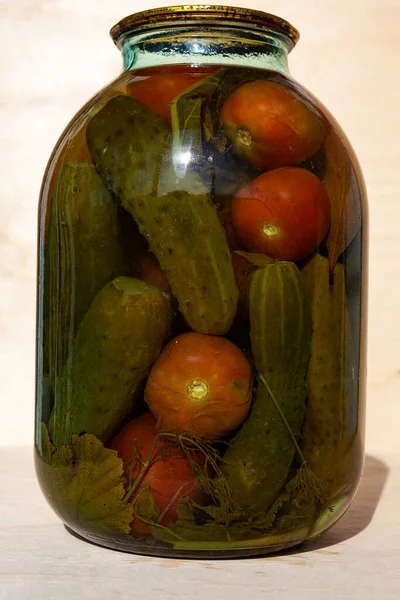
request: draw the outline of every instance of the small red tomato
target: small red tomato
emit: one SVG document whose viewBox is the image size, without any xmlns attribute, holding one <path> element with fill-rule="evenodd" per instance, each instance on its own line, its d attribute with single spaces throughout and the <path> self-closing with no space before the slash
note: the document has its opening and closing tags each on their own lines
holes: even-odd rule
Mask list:
<svg viewBox="0 0 400 600">
<path fill-rule="evenodd" d="M 225 134 L 231 142 L 235 153 L 247 159 L 258 168 L 263 170 L 296 165 L 310 157 L 319 149 L 323 140 L 323 129 L 321 121 L 315 112 L 289 88 L 279 83 L 271 81 L 257 81 L 243 84 L 228 98 L 222 108 L 220 116 Z"/>
<path fill-rule="evenodd" d="M 202 498 L 203 494 L 196 484 L 191 463 L 179 448 L 163 437 L 158 439 L 152 451 L 152 447 L 156 437 L 160 433 L 156 428 L 156 423 L 154 417 L 148 413 L 130 421 L 116 436 L 112 442 L 111 448 L 119 452 L 124 462 L 125 477 L 130 485 L 137 481 L 142 465 L 135 455 L 135 448 L 142 461 L 149 461 L 150 465 L 141 478 L 135 491 L 129 501 L 134 501 L 139 494 L 141 489 L 149 489 L 161 513 L 158 522 L 163 525 L 173 522 L 177 519 L 176 510 L 177 506 L 182 499 L 189 498 L 199 502 Z M 136 517 L 132 525 L 132 531 L 134 535 L 139 536 L 147 534 L 149 530 L 148 524 Z M 198 463 L 204 467 L 204 458 L 201 453 L 197 458 L 195 453 L 191 453 L 192 460 L 198 459 Z M 164 457 L 161 453 L 166 453 Z"/>
<path fill-rule="evenodd" d="M 156 258 L 153 254 L 149 253 L 142 258 L 140 267 L 140 275 L 141 279 L 147 283 L 156 287 L 161 291 L 172 296 L 172 292 L 169 283 Z"/>
<path fill-rule="evenodd" d="M 221 337 L 191 332 L 176 337 L 167 345 L 153 367 L 147 382 L 145 393 L 145 399 L 151 411 L 157 420 L 157 427 L 163 431 L 173 431 L 193 434 L 210 439 L 223 437 L 239 427 L 245 419 L 250 408 L 252 385 L 252 368 L 242 351 L 229 341 Z"/>
<path fill-rule="evenodd" d="M 127 85 L 127 94 L 133 98 L 143 103 L 169 123 L 171 122 L 170 115 L 170 108 L 173 100 L 187 89 L 216 70 L 215 67 L 189 67 L 181 65 L 174 65 L 167 67 L 157 67 L 140 70 L 132 81 Z"/>
<path fill-rule="evenodd" d="M 303 168 L 287 167 L 264 173 L 240 190 L 234 198 L 231 205 L 231 216 L 234 232 L 247 251 L 263 253 L 275 259 L 298 261 L 311 254 L 323 240 L 328 230 L 330 222 L 330 202 L 326 191 L 320 180 L 313 174 Z"/>
</svg>

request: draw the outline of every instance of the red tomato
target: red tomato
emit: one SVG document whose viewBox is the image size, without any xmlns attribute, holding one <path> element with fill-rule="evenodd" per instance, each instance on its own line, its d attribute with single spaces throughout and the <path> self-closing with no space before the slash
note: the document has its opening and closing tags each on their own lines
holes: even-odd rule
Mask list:
<svg viewBox="0 0 400 600">
<path fill-rule="evenodd" d="M 156 428 L 156 423 L 154 417 L 148 413 L 130 421 L 112 441 L 111 448 L 119 452 L 124 462 L 126 478 L 130 484 L 137 479 L 142 465 L 135 460 L 135 447 L 143 462 L 149 459 L 153 462 L 144 474 L 137 489 L 131 496 L 132 502 L 138 495 L 143 485 L 149 488 L 161 513 L 160 524 L 164 525 L 173 522 L 177 519 L 176 510 L 178 503 L 184 498 L 190 498 L 196 501 L 201 501 L 203 494 L 196 484 L 190 462 L 186 456 L 176 447 L 171 445 L 166 452 L 165 448 L 167 439 L 159 438 L 151 455 L 152 444 L 159 432 Z M 137 518 L 133 522 L 132 531 L 137 537 L 149 533 L 149 527 L 145 522 Z M 204 457 L 200 453 L 198 461 L 204 465 Z M 164 458 L 159 458 L 162 451 L 166 453 Z"/>
<path fill-rule="evenodd" d="M 244 354 L 231 342 L 221 337 L 191 332 L 176 337 L 167 345 L 155 364 L 148 379 L 145 394 L 145 399 L 151 411 L 157 420 L 157 427 L 164 431 L 186 432 L 210 439 L 223 437 L 240 426 L 249 412 L 253 377 L 251 366 Z"/>
<path fill-rule="evenodd" d="M 288 88 L 279 83 L 271 81 L 255 81 L 240 86 L 227 100 L 222 108 L 220 116 L 224 130 L 236 153 L 248 159 L 253 165 L 262 170 L 298 164 L 310 157 L 319 149 L 323 140 L 323 127 L 316 113 Z"/>
<path fill-rule="evenodd" d="M 232 224 L 236 235 L 248 251 L 263 253 L 275 259 L 288 260 L 299 260 L 311 254 L 323 240 L 328 230 L 330 221 L 330 202 L 326 191 L 322 183 L 315 175 L 304 169 L 286 167 L 262 174 L 239 191 L 232 201 L 231 208 Z"/>
<path fill-rule="evenodd" d="M 173 100 L 187 89 L 216 70 L 216 67 L 189 67 L 182 65 L 175 65 L 167 67 L 159 67 L 146 69 L 138 71 L 136 77 L 127 85 L 127 94 L 146 105 L 170 124 L 170 108 Z"/>
<path fill-rule="evenodd" d="M 143 257 L 141 261 L 141 273 L 140 275 L 141 279 L 147 283 L 156 287 L 161 291 L 172 296 L 172 292 L 169 283 L 156 258 L 153 254 L 149 253 Z"/>
</svg>

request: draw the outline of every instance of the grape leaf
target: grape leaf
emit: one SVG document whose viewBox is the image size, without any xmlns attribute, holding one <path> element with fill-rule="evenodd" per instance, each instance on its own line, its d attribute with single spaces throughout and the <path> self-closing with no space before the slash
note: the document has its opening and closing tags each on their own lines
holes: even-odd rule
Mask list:
<svg viewBox="0 0 400 600">
<path fill-rule="evenodd" d="M 259 253 L 251 253 L 243 251 L 235 251 L 235 253 L 243 257 L 249 261 L 252 264 L 259 267 L 263 267 L 270 264 L 274 262 L 274 260 L 266 255 Z"/>
<path fill-rule="evenodd" d="M 42 422 L 41 429 L 41 459 L 37 463 L 41 483 L 45 496 L 58 514 L 67 522 L 73 521 L 96 531 L 129 533 L 133 516 L 131 503 L 123 503 L 125 491 L 123 473 L 123 463 L 115 451 L 105 448 L 97 437 L 90 434 L 72 435 L 72 444 L 56 449 L 52 446 L 46 426 Z"/>
<path fill-rule="evenodd" d="M 340 256 L 354 238 L 359 230 L 361 222 L 361 208 L 359 204 L 358 182 L 356 174 L 350 162 L 348 153 L 336 133 L 331 130 L 326 139 L 324 145 L 327 157 L 326 171 L 323 177 L 323 182 L 329 197 L 331 206 L 331 224 L 326 241 L 330 269 L 332 270 Z"/>
<path fill-rule="evenodd" d="M 166 527 L 161 527 L 155 524 L 150 527 L 153 537 L 160 540 L 172 543 L 179 541 L 197 541 L 204 542 L 249 540 L 260 536 L 260 532 L 264 533 L 271 529 L 279 511 L 289 497 L 289 493 L 285 491 L 275 500 L 269 509 L 247 520 L 234 520 L 236 516 L 232 515 L 233 522 L 229 524 L 223 524 L 224 512 L 216 506 L 201 506 L 192 501 L 183 500 L 177 507 L 178 521 Z M 208 519 L 204 523 L 200 524 L 196 521 L 201 513 Z"/>
<path fill-rule="evenodd" d="M 145 483 L 141 487 L 137 495 L 134 500 L 133 505 L 133 510 L 136 517 L 145 521 L 158 522 L 161 512 L 151 491 L 149 485 Z"/>
<path fill-rule="evenodd" d="M 220 85 L 219 71 L 217 73 L 203 79 L 184 91 L 184 92 L 175 98 L 171 105 L 171 117 L 173 148 L 173 161 L 176 172 L 182 176 L 186 173 L 187 168 L 198 156 L 202 156 L 203 152 L 203 136 L 204 134 L 208 137 L 212 135 L 211 130 L 212 126 L 211 119 L 209 112 L 207 114 L 208 129 L 206 135 L 203 129 L 203 118 L 206 101 L 211 99 L 218 92 Z"/>
<path fill-rule="evenodd" d="M 240 71 L 239 78 L 235 69 L 228 69 L 222 68 L 207 76 L 185 90 L 175 98 L 171 105 L 172 147 L 172 155 L 169 160 L 172 161 L 175 175 L 182 178 L 193 170 L 200 175 L 207 188 L 212 189 L 219 203 L 222 196 L 231 195 L 258 175 L 259 171 L 247 163 L 242 163 L 230 150 L 227 138 L 222 130 L 219 115 L 221 106 L 230 94 L 243 80 L 249 77 L 248 72 L 244 69 Z"/>
<path fill-rule="evenodd" d="M 275 500 L 272 504 L 268 510 L 261 513 L 252 519 L 250 520 L 252 528 L 260 530 L 265 531 L 271 528 L 276 518 L 278 513 L 285 503 L 289 498 L 289 494 L 287 491 L 283 491 Z"/>
</svg>

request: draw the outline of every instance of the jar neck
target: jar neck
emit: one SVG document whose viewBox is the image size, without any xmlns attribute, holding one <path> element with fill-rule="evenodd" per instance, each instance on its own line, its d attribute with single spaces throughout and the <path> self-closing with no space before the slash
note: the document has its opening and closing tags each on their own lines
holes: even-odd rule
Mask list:
<svg viewBox="0 0 400 600">
<path fill-rule="evenodd" d="M 187 26 L 181 28 L 177 27 L 172 29 L 139 33 L 127 33 L 121 43 L 124 71 L 173 64 L 236 66 L 266 69 L 283 73 L 288 73 L 288 54 L 292 47 L 289 39 L 273 31 L 265 30 L 261 32 L 250 30 L 225 27 L 220 27 L 216 30 L 211 28 L 191 28 Z"/>
</svg>

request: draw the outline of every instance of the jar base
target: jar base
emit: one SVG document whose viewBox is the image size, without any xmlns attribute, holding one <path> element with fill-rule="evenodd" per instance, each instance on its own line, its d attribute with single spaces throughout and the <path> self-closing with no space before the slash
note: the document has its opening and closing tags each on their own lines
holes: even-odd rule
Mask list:
<svg viewBox="0 0 400 600">
<path fill-rule="evenodd" d="M 265 539 L 255 540 L 252 547 L 237 546 L 227 549 L 224 543 L 207 543 L 208 548 L 200 547 L 206 544 L 202 541 L 197 544 L 193 542 L 187 547 L 180 549 L 156 540 L 142 541 L 133 539 L 128 536 L 121 536 L 113 539 L 105 538 L 90 532 L 75 529 L 64 523 L 64 527 L 70 534 L 79 539 L 101 547 L 133 554 L 164 558 L 191 559 L 227 559 L 259 557 L 287 550 L 300 545 L 309 539 L 309 529 L 300 529 L 294 533 L 271 536 L 271 543 L 266 544 Z M 272 537 L 275 541 L 272 544 Z"/>
</svg>

